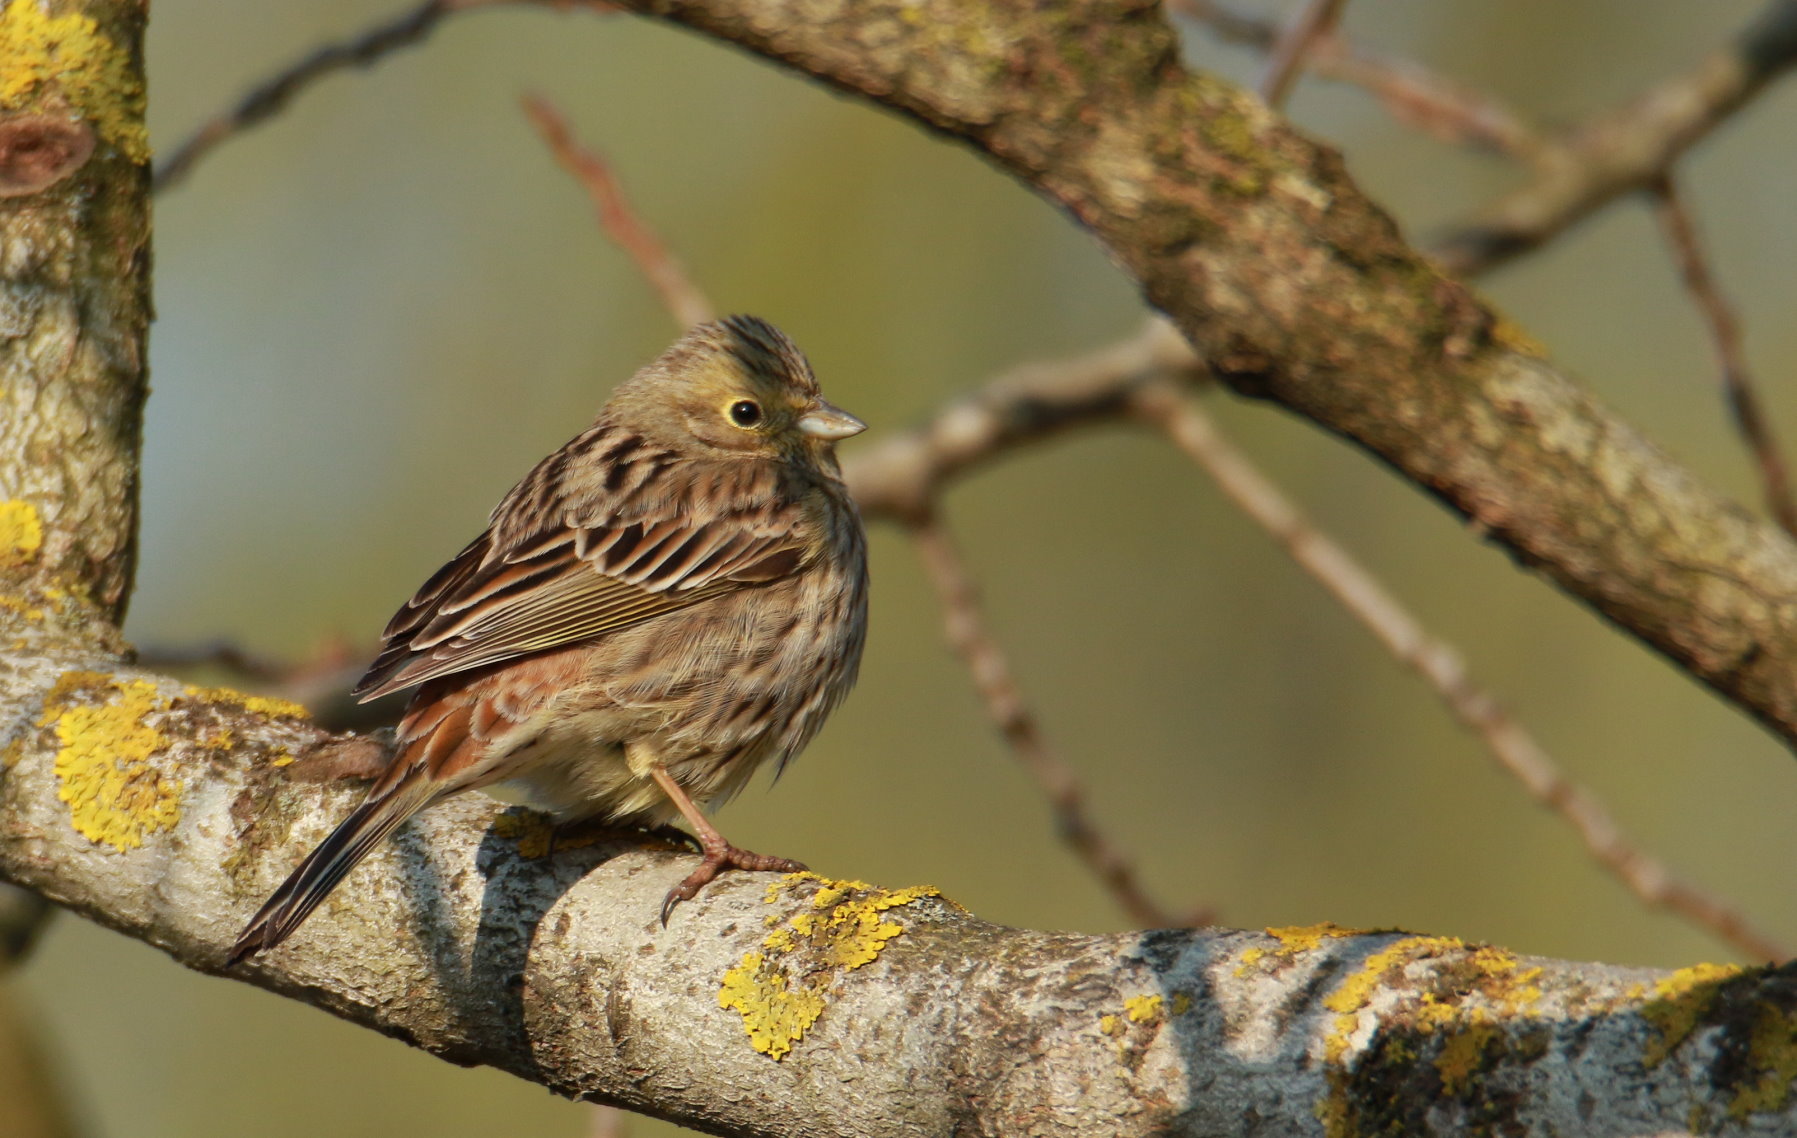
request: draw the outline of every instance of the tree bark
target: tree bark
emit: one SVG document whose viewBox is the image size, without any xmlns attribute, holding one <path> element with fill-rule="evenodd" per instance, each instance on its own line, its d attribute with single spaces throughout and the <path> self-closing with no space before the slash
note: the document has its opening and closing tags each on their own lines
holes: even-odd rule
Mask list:
<svg viewBox="0 0 1797 1138">
<path fill-rule="evenodd" d="M 690 868 L 690 855 L 615 836 L 546 853 L 547 826 L 536 816 L 473 797 L 433 807 L 354 873 L 291 942 L 233 973 L 461 1063 L 493 1065 L 556 1090 L 731 1135 L 1168 1135 L 1536 1132 L 1565 1134 L 1746 1133 L 1796 1125 L 1797 980 L 1789 970 L 1698 967 L 1673 973 L 1532 959 L 1447 938 L 1339 929 L 1181 930 L 1088 936 L 999 928 L 922 889 L 890 890 L 805 876 L 729 873 L 659 925 L 660 896 Z M 289 781 L 281 761 L 317 738 L 299 718 L 245 708 L 244 699 L 66 657 L 13 671 L 0 686 L 4 706 L 39 709 L 0 786 L 0 873 L 203 971 L 218 971 L 243 919 L 361 792 Z M 121 798 L 65 802 L 70 754 L 144 756 Z M 97 843 L 76 829 L 102 807 L 138 821 L 139 845 Z"/>
<path fill-rule="evenodd" d="M 659 925 L 659 898 L 688 868 L 684 855 L 608 838 L 542 858 L 547 839 L 534 816 L 463 798 L 427 812 L 357 871 L 293 941 L 235 974 L 463 1063 L 488 1063 L 556 1089 L 729 1134 L 1127 1134 L 1767 1132 L 1797 1125 L 1797 989 L 1788 970 L 1697 967 L 1670 974 L 1524 958 L 1446 938 L 1335 929 L 1187 930 L 1092 937 L 1006 929 L 981 922 L 930 891 L 732 872 Z M 1403 244 L 1392 222 L 1354 188 L 1333 153 L 1297 135 L 1247 95 L 1181 68 L 1172 33 L 1153 4 L 1086 1 L 1055 6 L 699 0 L 635 5 L 756 51 L 958 137 L 1061 205 L 1103 241 L 1226 384 L 1281 403 L 1374 452 L 1533 565 L 1788 737 L 1797 736 L 1792 546 L 1670 463 L 1547 363 L 1521 333 Z M 130 585 L 147 272 L 138 7 L 12 4 L 0 11 L 0 284 L 6 416 L 0 422 L 0 631 L 13 649 L 0 668 L 0 875 L 214 972 L 245 917 L 360 792 L 290 781 L 287 763 L 322 738 L 293 707 L 129 670 L 114 627 Z M 18 86 L 49 43 L 60 69 Z M 997 433 L 1038 429 L 1029 422 L 993 421 Z"/>
</svg>

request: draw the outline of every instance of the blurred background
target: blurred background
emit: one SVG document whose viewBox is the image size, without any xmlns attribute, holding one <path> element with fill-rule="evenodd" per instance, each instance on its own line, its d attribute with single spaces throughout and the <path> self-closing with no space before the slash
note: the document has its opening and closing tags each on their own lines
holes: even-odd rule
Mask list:
<svg viewBox="0 0 1797 1138">
<path fill-rule="evenodd" d="M 1134 332 L 1141 302 L 1090 240 L 1031 194 L 961 150 L 728 49 L 641 19 L 503 6 L 451 19 L 427 45 L 311 87 L 275 122 L 230 142 L 159 200 L 141 570 L 127 632 L 146 648 L 222 640 L 261 653 L 300 658 L 333 636 L 367 647 L 397 604 L 479 528 L 492 504 L 532 463 L 584 426 L 614 386 L 680 330 L 594 222 L 584 190 L 556 166 L 517 105 L 527 91 L 555 100 L 722 309 L 770 317 L 807 349 L 830 396 L 883 432 L 901 429 L 1010 364 L 1070 355 Z M 1451 721 L 1438 702 L 1158 437 L 1110 428 L 1018 453 L 950 492 L 946 517 L 980 580 L 994 625 L 1051 740 L 1088 782 L 1091 810 L 1168 909 L 1210 905 L 1227 925 L 1397 926 L 1494 942 L 1525 953 L 1665 966 L 1735 958 L 1726 946 L 1628 896 Z M 1642 844 L 1797 945 L 1797 763 L 1747 720 L 1468 533 L 1454 518 L 1348 446 L 1278 411 L 1215 393 L 1206 405 L 1318 519 L 1397 590 Z M 154 949 L 64 915 L 0 992 L 85 1136 L 137 1138 L 219 1135 L 584 1135 L 595 1112 L 494 1071 L 458 1069 L 303 1005 L 181 969 Z M 1054 836 L 1047 805 L 985 720 L 907 539 L 884 527 L 872 533 L 873 623 L 860 689 L 776 788 L 759 780 L 720 820 L 735 842 L 890 886 L 929 882 L 988 920 L 1102 933 L 1128 921 Z M 1684 463 L 1758 509 L 1749 462 L 1726 420 L 1708 340 L 1644 203 L 1625 202 L 1480 285 L 1564 364 Z M 1547 125 L 1576 121 L 1685 68 L 1752 18 L 1757 2 L 1384 0 L 1347 6 L 1348 33 L 1499 95 Z M 1681 164 L 1684 185 L 1727 293 L 1736 301 L 1775 428 L 1797 443 L 1792 265 L 1797 265 L 1797 84 L 1772 89 Z M 256 82 L 313 48 L 398 14 L 387 2 L 233 3 L 157 0 L 149 38 L 152 134 L 164 152 Z M 1289 103 L 1298 124 L 1341 147 L 1355 176 L 1421 240 L 1521 179 L 1517 167 L 1416 135 L 1360 91 L 1309 77 Z M 1262 61 L 1181 23 L 1195 65 L 1252 83 Z M 650 1138 L 676 1128 L 632 1117 L 628 1132 Z"/>
</svg>

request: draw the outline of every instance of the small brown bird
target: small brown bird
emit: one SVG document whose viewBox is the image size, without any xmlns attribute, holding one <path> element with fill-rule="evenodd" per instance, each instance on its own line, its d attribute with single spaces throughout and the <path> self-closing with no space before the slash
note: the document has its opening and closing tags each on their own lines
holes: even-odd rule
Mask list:
<svg viewBox="0 0 1797 1138">
<path fill-rule="evenodd" d="M 617 390 L 591 427 L 537 465 L 496 507 L 484 532 L 431 578 L 388 624 L 379 656 L 354 691 L 365 701 L 420 684 L 398 728 L 395 755 L 358 807 L 303 861 L 240 933 L 230 962 L 281 943 L 383 838 L 412 815 L 448 795 L 507 781 L 562 823 L 594 817 L 626 825 L 658 825 L 683 815 L 699 837 L 704 862 L 666 895 L 661 919 L 725 868 L 792 870 L 798 863 L 739 850 L 717 833 L 696 804 L 728 799 L 765 760 L 782 766 L 806 745 L 855 681 L 866 624 L 865 538 L 834 456 L 834 443 L 865 430 L 863 422 L 825 402 L 806 358 L 786 336 L 758 318 L 739 316 L 696 327 Z"/>
</svg>

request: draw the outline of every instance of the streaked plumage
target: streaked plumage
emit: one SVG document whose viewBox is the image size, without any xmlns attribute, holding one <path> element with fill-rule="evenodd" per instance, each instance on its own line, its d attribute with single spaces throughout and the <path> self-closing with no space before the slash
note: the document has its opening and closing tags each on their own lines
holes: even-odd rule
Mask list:
<svg viewBox="0 0 1797 1138">
<path fill-rule="evenodd" d="M 863 644 L 866 600 L 865 538 L 834 458 L 833 442 L 861 431 L 860 422 L 824 402 L 806 359 L 782 333 L 754 317 L 737 317 L 695 328 L 616 391 L 593 426 L 537 465 L 496 507 L 484 532 L 429 580 L 387 625 L 381 652 L 355 691 L 365 700 L 419 685 L 398 728 L 397 752 L 364 801 L 291 875 L 238 937 L 233 962 L 287 937 L 357 862 L 408 816 L 449 794 L 501 782 L 516 784 L 561 822 L 597 817 L 625 824 L 659 825 L 682 813 L 698 832 L 707 860 L 670 894 L 662 915 L 725 867 L 784 868 L 796 864 L 731 848 L 681 794 L 700 803 L 727 800 L 765 760 L 782 765 L 806 745 L 854 681 Z"/>
</svg>

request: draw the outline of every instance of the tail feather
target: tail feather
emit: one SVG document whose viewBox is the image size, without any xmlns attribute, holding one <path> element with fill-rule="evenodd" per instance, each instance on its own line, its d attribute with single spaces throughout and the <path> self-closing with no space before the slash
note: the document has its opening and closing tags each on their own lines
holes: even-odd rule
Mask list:
<svg viewBox="0 0 1797 1138">
<path fill-rule="evenodd" d="M 315 848 L 272 895 L 241 932 L 226 963 L 228 967 L 257 952 L 273 948 L 292 934 L 353 868 L 392 831 L 431 801 L 427 780 L 413 776 L 387 792 L 364 801 Z"/>
</svg>

